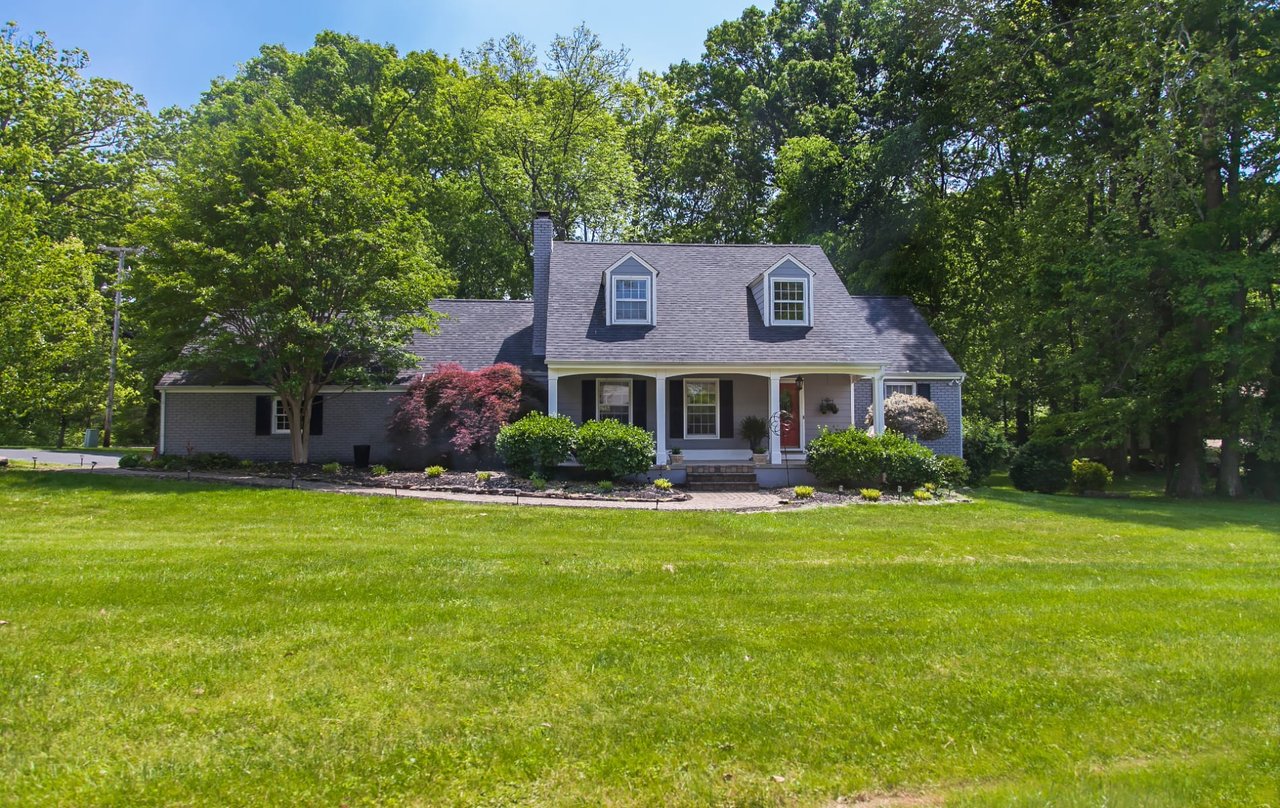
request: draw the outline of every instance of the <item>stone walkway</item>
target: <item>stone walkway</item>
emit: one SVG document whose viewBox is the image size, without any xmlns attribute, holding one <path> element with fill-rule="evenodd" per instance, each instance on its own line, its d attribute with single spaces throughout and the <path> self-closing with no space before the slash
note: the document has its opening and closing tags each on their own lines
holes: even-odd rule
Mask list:
<svg viewBox="0 0 1280 808">
<path fill-rule="evenodd" d="M 781 509 L 778 497 L 761 492 L 690 492 L 690 499 L 683 501 L 656 501 L 639 502 L 465 493 L 343 485 L 318 481 L 295 480 L 216 472 L 168 472 L 129 470 L 112 468 L 95 472 L 121 476 L 186 480 L 268 488 L 293 488 L 299 490 L 369 496 L 381 496 L 487 504 L 531 505 L 535 506 L 674 511 L 750 511 Z M 60 469 L 58 473 L 80 473 L 79 469 Z"/>
</svg>

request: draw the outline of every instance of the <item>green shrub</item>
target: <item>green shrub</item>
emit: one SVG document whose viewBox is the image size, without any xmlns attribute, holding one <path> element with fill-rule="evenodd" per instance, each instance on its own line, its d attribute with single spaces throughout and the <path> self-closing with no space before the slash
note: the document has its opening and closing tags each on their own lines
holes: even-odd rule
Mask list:
<svg viewBox="0 0 1280 808">
<path fill-rule="evenodd" d="M 536 472 L 529 477 L 530 486 L 536 491 L 544 491 L 547 487 L 547 478 Z"/>
<path fill-rule="evenodd" d="M 829 486 L 847 485 L 853 487 L 885 484 L 913 489 L 928 483 L 942 482 L 942 467 L 931 450 L 899 433 L 890 431 L 880 436 L 871 436 L 856 427 L 837 432 L 824 431 L 808 445 L 806 464 L 822 484 Z"/>
<path fill-rule="evenodd" d="M 798 499 L 805 499 L 812 498 L 815 490 L 812 486 L 803 485 L 799 485 L 794 488 L 794 496 Z"/>
<path fill-rule="evenodd" d="M 554 473 L 557 467 L 567 459 L 574 448 L 577 429 L 571 420 L 564 415 L 549 416 L 534 412 L 500 429 L 494 448 L 509 468 L 519 475 L 531 478 L 536 472 L 544 478 Z"/>
<path fill-rule="evenodd" d="M 942 467 L 936 455 L 928 448 L 895 431 L 890 430 L 876 439 L 883 453 L 883 465 L 885 484 L 906 489 L 914 489 L 931 483 L 936 484 L 942 480 Z"/>
<path fill-rule="evenodd" d="M 338 474 L 341 470 L 341 465 L 337 462 L 330 462 L 322 465 L 322 471 L 327 474 Z"/>
<path fill-rule="evenodd" d="M 371 476 L 378 477 L 385 476 L 390 473 L 388 467 L 382 464 L 376 464 L 371 466 L 370 471 Z"/>
<path fill-rule="evenodd" d="M 598 490 L 602 493 L 611 493 L 614 489 L 614 483 L 609 480 L 602 480 L 597 483 Z"/>
<path fill-rule="evenodd" d="M 941 483 L 945 486 L 951 488 L 958 488 L 967 484 L 970 478 L 970 468 L 964 460 L 954 456 L 947 455 L 938 457 L 941 473 Z"/>
<path fill-rule="evenodd" d="M 868 501 L 879 501 L 883 495 L 880 490 L 873 488 L 862 488 L 859 492 L 862 498 Z"/>
<path fill-rule="evenodd" d="M 659 478 L 654 481 L 654 487 L 658 490 L 664 492 L 670 492 L 673 488 L 673 484 L 668 478 Z"/>
<path fill-rule="evenodd" d="M 253 460 L 247 459 L 243 459 L 239 462 L 239 466 L 241 469 L 248 470 L 255 468 L 256 464 Z"/>
<path fill-rule="evenodd" d="M 769 425 L 763 417 L 751 415 L 741 419 L 739 432 L 742 438 L 746 439 L 753 453 L 760 453 L 764 451 L 765 444 L 769 434 Z"/>
<path fill-rule="evenodd" d="M 918 501 L 928 501 L 934 499 L 934 496 L 931 492 L 924 488 L 918 488 L 913 493 L 913 497 Z"/>
<path fill-rule="evenodd" d="M 1043 493 L 1055 493 L 1066 488 L 1071 477 L 1071 466 L 1063 457 L 1061 449 L 1057 445 L 1033 441 L 1022 446 L 1014 454 L 1010 464 L 1010 477 L 1015 487 L 1021 490 Z"/>
<path fill-rule="evenodd" d="M 991 473 L 1005 467 L 1008 463 L 1012 454 L 1012 449 L 1001 427 L 989 421 L 975 418 L 964 418 L 963 423 L 963 454 L 970 471 L 969 482 L 974 485 L 980 485 Z"/>
<path fill-rule="evenodd" d="M 602 475 L 610 479 L 617 479 L 648 471 L 653 463 L 655 448 L 653 437 L 645 428 L 624 424 L 612 418 L 598 421 L 588 421 L 578 429 L 575 452 L 575 456 L 589 474 Z"/>
<path fill-rule="evenodd" d="M 488 471 L 478 471 L 476 474 L 476 479 L 478 483 L 484 484 L 489 482 L 492 477 L 492 472 Z"/>
<path fill-rule="evenodd" d="M 883 471 L 882 454 L 878 440 L 859 429 L 853 428 L 841 431 L 824 430 L 808 444 L 806 466 L 823 485 L 830 486 L 846 485 L 851 487 L 880 484 Z"/>
<path fill-rule="evenodd" d="M 144 458 L 138 453 L 131 452 L 121 455 L 118 461 L 118 467 L 126 469 L 137 468 L 142 465 Z"/>
<path fill-rule="evenodd" d="M 445 472 L 445 467 L 438 465 L 433 465 L 425 468 L 425 475 L 431 479 L 441 478 Z"/>
<path fill-rule="evenodd" d="M 1076 493 L 1082 493 L 1086 491 L 1105 491 L 1113 481 L 1112 472 L 1102 463 L 1085 459 L 1074 459 L 1071 464 L 1071 490 Z"/>
</svg>

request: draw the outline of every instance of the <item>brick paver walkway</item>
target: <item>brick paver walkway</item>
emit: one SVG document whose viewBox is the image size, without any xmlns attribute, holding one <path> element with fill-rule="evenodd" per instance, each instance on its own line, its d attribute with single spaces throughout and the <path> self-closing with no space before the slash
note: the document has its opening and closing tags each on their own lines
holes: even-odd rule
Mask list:
<svg viewBox="0 0 1280 808">
<path fill-rule="evenodd" d="M 167 472 L 114 469 L 100 470 L 95 473 L 103 474 L 211 482 L 257 487 L 282 488 L 368 496 L 381 496 L 487 504 L 529 505 L 551 507 L 602 508 L 643 510 L 722 510 L 729 511 L 774 509 L 781 507 L 777 497 L 763 492 L 690 492 L 690 500 L 638 502 L 481 494 L 342 485 L 333 483 L 210 472 Z M 63 473 L 75 473 L 79 469 L 66 469 Z"/>
</svg>

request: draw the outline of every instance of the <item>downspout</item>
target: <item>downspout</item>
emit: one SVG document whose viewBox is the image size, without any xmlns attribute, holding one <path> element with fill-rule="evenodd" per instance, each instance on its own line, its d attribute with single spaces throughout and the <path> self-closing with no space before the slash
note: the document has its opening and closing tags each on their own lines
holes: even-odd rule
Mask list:
<svg viewBox="0 0 1280 808">
<path fill-rule="evenodd" d="M 167 406 L 166 391 L 162 388 L 160 391 L 160 407 L 159 420 L 158 443 L 157 449 L 158 455 L 163 456 L 165 452 L 166 428 L 166 410 Z"/>
</svg>

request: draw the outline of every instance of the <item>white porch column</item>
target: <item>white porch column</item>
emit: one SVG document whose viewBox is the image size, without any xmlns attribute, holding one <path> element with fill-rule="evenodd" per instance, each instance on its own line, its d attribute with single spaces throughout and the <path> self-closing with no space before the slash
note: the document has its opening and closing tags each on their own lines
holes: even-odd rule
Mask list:
<svg viewBox="0 0 1280 808">
<path fill-rule="evenodd" d="M 654 376 L 655 383 L 656 431 L 656 465 L 662 465 L 668 463 L 667 448 L 668 423 L 667 376 L 663 375 Z"/>
<path fill-rule="evenodd" d="M 768 421 L 770 425 L 769 436 L 769 452 L 771 464 L 782 464 L 780 408 L 780 374 L 770 374 L 768 378 L 769 388 L 769 406 Z"/>
<path fill-rule="evenodd" d="M 557 372 L 548 370 L 547 382 L 548 388 L 548 399 L 547 414 L 553 416 L 558 414 L 558 390 L 559 376 Z"/>
<path fill-rule="evenodd" d="M 859 379 L 857 375 L 850 375 L 850 403 L 849 407 L 850 411 L 850 428 L 856 428 L 858 424 L 857 404 L 856 393 L 856 384 Z"/>
<path fill-rule="evenodd" d="M 881 435 L 885 432 L 884 411 L 884 376 L 882 372 L 873 377 L 874 430 L 876 435 Z"/>
</svg>

